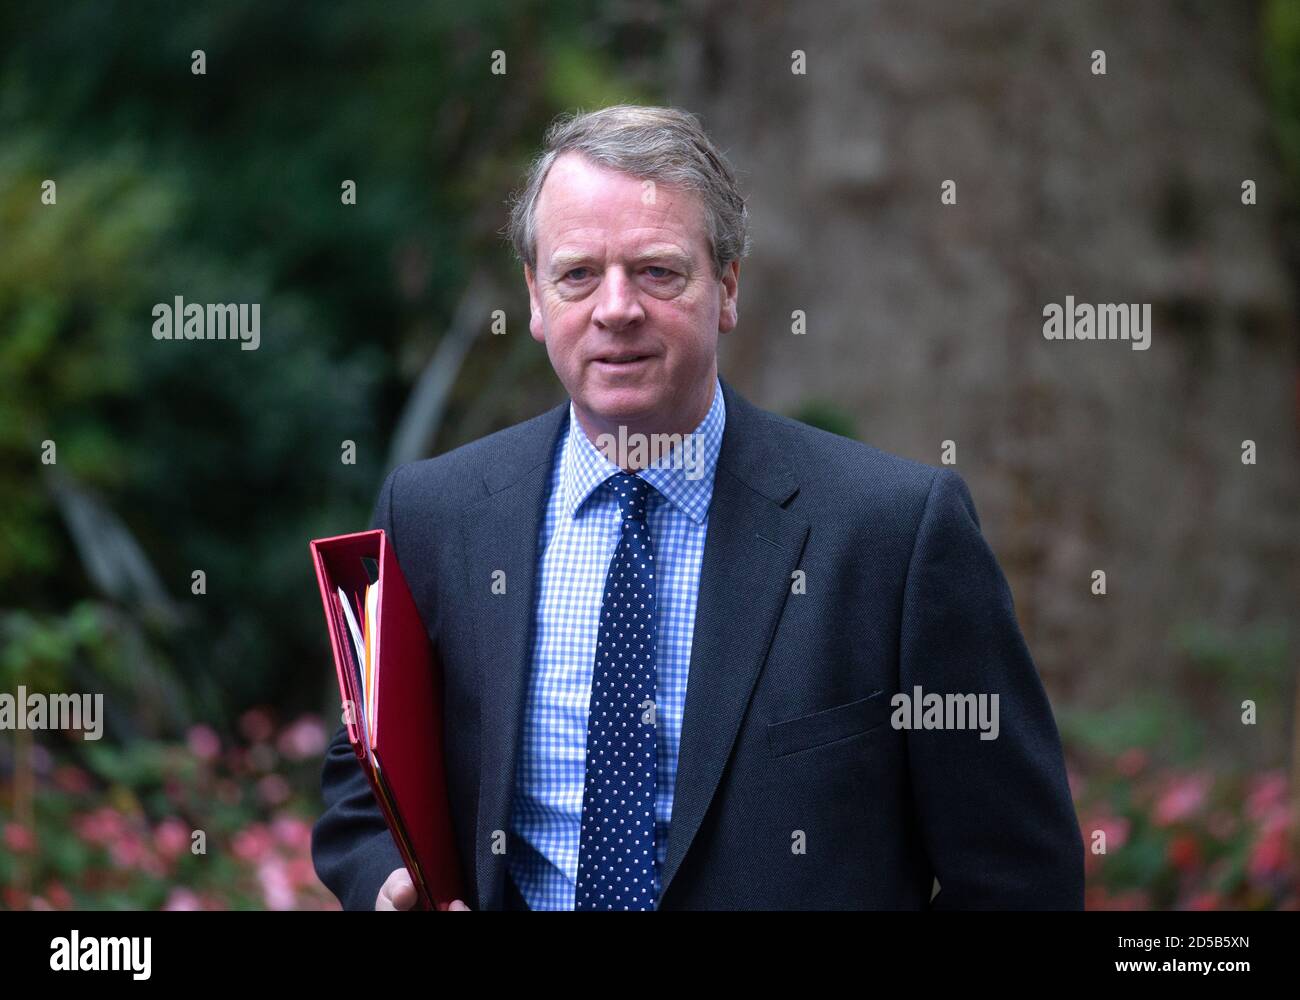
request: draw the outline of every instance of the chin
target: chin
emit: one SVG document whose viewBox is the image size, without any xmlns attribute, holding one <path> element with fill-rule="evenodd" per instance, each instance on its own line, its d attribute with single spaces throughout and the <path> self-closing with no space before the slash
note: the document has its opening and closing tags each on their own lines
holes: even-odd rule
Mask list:
<svg viewBox="0 0 1300 1000">
<path fill-rule="evenodd" d="M 585 394 L 583 402 L 588 411 L 609 422 L 628 422 L 655 412 L 662 403 L 661 394 L 652 387 L 603 387 Z"/>
</svg>

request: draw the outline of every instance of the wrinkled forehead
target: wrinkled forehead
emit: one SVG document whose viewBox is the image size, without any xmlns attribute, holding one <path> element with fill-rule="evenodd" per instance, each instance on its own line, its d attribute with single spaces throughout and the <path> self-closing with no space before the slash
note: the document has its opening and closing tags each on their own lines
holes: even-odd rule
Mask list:
<svg viewBox="0 0 1300 1000">
<path fill-rule="evenodd" d="M 580 154 L 568 152 L 557 157 L 548 172 L 538 196 L 535 211 L 538 255 L 549 252 L 560 243 L 613 243 L 623 249 L 638 250 L 641 244 L 675 242 L 693 257 L 710 254 L 702 199 L 694 190 L 641 178 L 597 163 Z"/>
</svg>

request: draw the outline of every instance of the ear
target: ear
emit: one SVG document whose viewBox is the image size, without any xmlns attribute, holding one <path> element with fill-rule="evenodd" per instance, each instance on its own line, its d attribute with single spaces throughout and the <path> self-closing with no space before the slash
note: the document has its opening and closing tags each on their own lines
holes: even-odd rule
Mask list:
<svg viewBox="0 0 1300 1000">
<path fill-rule="evenodd" d="M 738 323 L 738 291 L 740 267 L 740 260 L 733 260 L 726 265 L 719 282 L 720 309 L 718 327 L 720 333 L 726 333 L 735 328 Z"/>
<path fill-rule="evenodd" d="M 532 338 L 539 343 L 544 343 L 544 326 L 542 321 L 541 304 L 536 285 L 535 275 L 526 263 L 524 269 L 524 275 L 529 294 L 530 312 L 529 328 Z"/>
</svg>

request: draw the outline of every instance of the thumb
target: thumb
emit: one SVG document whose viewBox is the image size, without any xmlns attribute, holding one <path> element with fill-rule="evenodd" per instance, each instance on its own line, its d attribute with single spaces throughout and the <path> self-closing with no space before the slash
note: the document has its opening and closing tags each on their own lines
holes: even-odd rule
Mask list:
<svg viewBox="0 0 1300 1000">
<path fill-rule="evenodd" d="M 402 881 L 389 891 L 389 897 L 395 907 L 400 910 L 406 910 L 411 908 L 415 902 L 416 894 L 414 887 L 409 881 Z"/>
</svg>

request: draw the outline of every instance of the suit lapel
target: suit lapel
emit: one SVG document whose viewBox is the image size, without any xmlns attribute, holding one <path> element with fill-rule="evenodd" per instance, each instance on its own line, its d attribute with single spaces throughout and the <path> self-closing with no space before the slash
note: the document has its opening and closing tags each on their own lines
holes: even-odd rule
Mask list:
<svg viewBox="0 0 1300 1000">
<path fill-rule="evenodd" d="M 479 789 L 474 844 L 474 870 L 477 904 L 480 909 L 501 909 L 504 902 L 504 855 L 492 853 L 498 829 L 508 835 L 521 723 L 530 663 L 538 534 L 548 495 L 552 456 L 557 437 L 566 424 L 568 401 L 536 419 L 494 459 L 483 481 L 489 496 L 465 509 L 462 525 L 467 561 L 466 589 L 477 598 L 475 620 L 476 666 L 479 678 Z M 505 594 L 493 594 L 490 586 L 498 569 L 504 573 Z"/>
<path fill-rule="evenodd" d="M 701 573 L 667 854 L 661 881 L 661 901 L 665 897 L 710 804 L 731 751 L 750 696 L 771 642 L 808 534 L 808 522 L 782 507 L 798 489 L 798 482 L 785 460 L 766 437 L 765 416 L 723 382 L 726 422 L 717 468 Z"/>
</svg>

